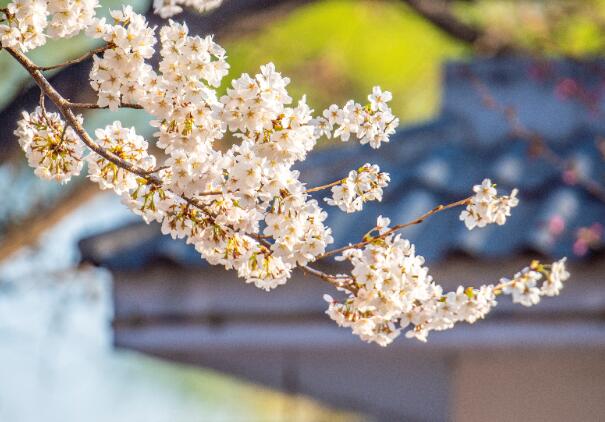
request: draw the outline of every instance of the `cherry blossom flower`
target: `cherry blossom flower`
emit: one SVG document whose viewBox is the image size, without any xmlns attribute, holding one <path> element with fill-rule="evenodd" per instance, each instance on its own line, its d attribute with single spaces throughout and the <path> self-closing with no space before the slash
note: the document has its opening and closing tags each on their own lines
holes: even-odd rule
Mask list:
<svg viewBox="0 0 605 422">
<path fill-rule="evenodd" d="M 182 12 L 183 10 L 181 6 L 190 7 L 201 13 L 209 11 L 219 7 L 222 3 L 223 0 L 154 0 L 153 6 L 154 8 L 154 12 L 164 19 L 171 17 Z"/>
<path fill-rule="evenodd" d="M 569 276 L 564 258 L 548 266 L 535 261 L 518 273 L 511 279 L 503 278 L 497 286 L 490 284 L 476 288 L 459 286 L 455 291 L 444 293 L 442 287 L 434 282 L 424 264 L 424 258 L 415 254 L 415 247 L 399 235 L 391 235 L 375 238 L 362 248 L 350 248 L 338 259 L 350 262 L 353 267 L 350 280 L 339 289 L 347 293 L 345 301 L 337 301 L 328 295 L 323 297 L 329 304 L 326 312 L 339 326 L 348 327 L 364 341 L 377 343 L 385 347 L 404 330 L 406 337 L 426 341 L 429 333 L 453 328 L 457 322 L 473 323 L 484 318 L 491 309 L 497 305 L 496 296 L 502 294 L 511 294 L 513 302 L 528 306 L 539 303 L 541 296 L 556 296 Z M 382 234 L 386 232 L 389 221 L 380 216 L 376 225 Z M 536 283 L 544 279 L 541 287 Z"/>
<path fill-rule="evenodd" d="M 379 148 L 382 142 L 389 142 L 389 136 L 393 134 L 399 123 L 399 119 L 393 116 L 392 111 L 387 104 L 393 98 L 390 92 L 381 90 L 381 88 L 376 86 L 368 97 L 370 103 L 364 106 L 351 100 L 346 103 L 344 107 L 340 108 L 336 105 L 332 105 L 323 112 L 323 117 L 315 121 L 317 132 L 329 136 L 334 128 L 333 137 L 339 138 L 344 142 L 348 142 L 352 134 L 363 144 L 369 143 L 372 148 Z"/>
<path fill-rule="evenodd" d="M 98 6 L 98 0 L 16 0 L 7 4 L 5 16 L 5 23 L 0 23 L 0 45 L 4 47 L 17 48 L 25 52 L 44 45 L 48 38 L 64 38 L 76 35 L 87 28 L 91 23 L 95 14 L 95 10 Z"/>
<path fill-rule="evenodd" d="M 47 27 L 48 7 L 48 2 L 44 0 L 17 0 L 8 4 L 6 18 L 7 23 L 0 23 L 0 42 L 3 47 L 12 47 L 17 48 L 23 51 L 27 51 L 45 44 L 46 38 L 44 31 Z"/>
<path fill-rule="evenodd" d="M 466 208 L 460 215 L 460 220 L 464 222 L 467 228 L 471 230 L 476 227 L 482 228 L 489 224 L 495 223 L 501 225 L 505 224 L 507 217 L 511 215 L 511 208 L 516 207 L 518 203 L 517 195 L 518 191 L 514 188 L 509 196 L 498 196 L 495 188 L 490 179 L 484 179 L 481 185 L 475 185 L 473 188 L 474 194 Z"/>
<path fill-rule="evenodd" d="M 330 205 L 337 206 L 343 211 L 349 213 L 362 210 L 364 202 L 376 200 L 382 201 L 383 187 L 386 187 L 390 179 L 389 173 L 381 172 L 377 165 L 366 164 L 356 170 L 350 171 L 348 177 L 331 189 L 333 197 L 324 199 Z"/>
<path fill-rule="evenodd" d="M 514 303 L 519 303 L 525 306 L 529 306 L 537 304 L 540 300 L 541 292 L 539 287 L 537 287 L 537 282 L 542 279 L 542 274 L 529 268 L 525 268 L 514 276 L 511 280 L 504 278 L 500 281 L 507 286 L 502 290 L 506 294 L 511 294 Z"/>
<path fill-rule="evenodd" d="M 100 56 L 94 55 L 93 60 L 93 66 L 90 73 L 91 85 L 98 93 L 98 99 L 97 104 L 101 107 L 108 107 L 115 112 L 121 103 L 138 103 L 145 92 L 142 87 L 152 78 L 152 67 L 144 62 L 153 55 L 155 41 L 154 30 L 148 27 L 146 20 L 143 16 L 134 12 L 131 6 L 125 6 L 120 10 L 112 11 L 111 15 L 116 23 L 113 25 L 105 24 L 104 19 L 95 19 L 88 31 L 89 35 L 97 38 L 101 38 L 111 46 Z"/>
<path fill-rule="evenodd" d="M 20 145 L 25 152 L 29 165 L 35 169 L 35 174 L 42 179 L 53 180 L 65 183 L 75 176 L 79 175 L 83 165 L 83 147 L 72 127 L 67 126 L 57 113 L 45 113 L 41 107 L 37 107 L 33 113 L 23 112 L 17 128 L 14 133 L 17 137 Z"/>
<path fill-rule="evenodd" d="M 150 170 L 155 167 L 155 158 L 147 153 L 148 145 L 144 138 L 136 134 L 134 128 L 123 128 L 120 121 L 116 121 L 103 129 L 96 129 L 97 144 L 101 146 L 109 153 L 123 160 L 145 169 Z M 86 158 L 88 165 L 89 178 L 98 183 L 101 189 L 113 189 L 118 195 L 138 187 L 137 176 L 94 152 L 91 152 Z"/>
</svg>

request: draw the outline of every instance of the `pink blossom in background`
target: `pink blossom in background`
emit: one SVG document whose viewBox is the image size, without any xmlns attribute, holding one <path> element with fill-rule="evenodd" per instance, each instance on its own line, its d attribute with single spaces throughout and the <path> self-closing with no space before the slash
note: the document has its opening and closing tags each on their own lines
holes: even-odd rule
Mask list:
<svg viewBox="0 0 605 422">
<path fill-rule="evenodd" d="M 566 224 L 564 219 L 559 215 L 555 215 L 549 219 L 548 224 L 548 231 L 551 235 L 555 236 L 559 236 L 560 235 L 564 232 Z"/>
<path fill-rule="evenodd" d="M 576 255 L 581 256 L 585 255 L 589 250 L 598 247 L 602 242 L 603 232 L 603 228 L 602 224 L 598 223 L 594 223 L 589 227 L 583 227 L 578 230 L 576 236 L 576 240 L 573 247 L 573 250 Z"/>
</svg>

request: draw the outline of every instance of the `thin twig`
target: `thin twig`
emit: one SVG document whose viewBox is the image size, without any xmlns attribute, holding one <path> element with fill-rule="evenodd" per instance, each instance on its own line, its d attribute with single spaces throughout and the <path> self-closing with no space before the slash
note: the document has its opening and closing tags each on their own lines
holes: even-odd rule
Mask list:
<svg viewBox="0 0 605 422">
<path fill-rule="evenodd" d="M 61 135 L 59 144 L 57 145 L 60 146 L 63 144 L 65 137 L 66 132 L 69 126 L 70 125 L 66 122 L 64 125 Z"/>
<path fill-rule="evenodd" d="M 341 179 L 327 184 L 312 188 L 305 190 L 305 193 L 310 193 L 320 191 L 326 189 L 342 184 L 345 179 Z"/>
<path fill-rule="evenodd" d="M 337 185 L 342 184 L 344 178 L 339 180 L 335 181 L 328 184 L 308 189 L 303 192 L 305 193 L 311 193 L 319 191 L 330 188 Z M 234 191 L 225 191 L 227 192 L 219 191 L 207 191 L 205 192 L 197 193 L 196 196 L 210 196 L 214 195 L 233 194 L 237 194 L 240 192 Z"/>
<path fill-rule="evenodd" d="M 327 257 L 332 256 L 353 248 L 360 248 L 377 240 L 382 239 L 397 231 L 410 226 L 419 224 L 425 221 L 428 217 L 451 208 L 467 205 L 471 198 L 466 198 L 446 205 L 439 205 L 430 210 L 414 220 L 396 225 L 379 235 L 368 238 L 357 243 L 335 249 L 318 256 L 316 260 L 322 259 Z"/>
<path fill-rule="evenodd" d="M 346 289 L 353 293 L 357 293 L 358 289 L 352 277 L 344 276 L 340 276 L 328 274 L 321 271 L 308 266 L 309 265 L 305 265 L 300 267 L 303 269 L 304 273 L 308 273 L 334 286 Z"/>
<path fill-rule="evenodd" d="M 79 103 L 67 102 L 66 107 L 73 109 L 108 109 L 108 106 L 104 106 L 102 107 L 94 103 Z M 117 107 L 121 108 L 142 109 L 144 108 L 138 104 L 127 103 L 122 103 Z"/>
<path fill-rule="evenodd" d="M 36 70 L 43 71 L 47 71 L 56 69 L 68 66 L 82 62 L 90 58 L 96 54 L 99 54 L 114 46 L 110 44 L 105 45 L 100 47 L 92 50 L 81 56 L 75 59 L 70 60 L 59 64 L 48 66 L 40 66 L 34 65 Z"/>
<path fill-rule="evenodd" d="M 169 168 L 169 166 L 161 166 L 154 169 L 147 171 L 146 174 L 149 175 L 156 173 Z"/>
<path fill-rule="evenodd" d="M 44 91 L 40 90 L 39 104 L 41 111 L 42 116 L 46 122 L 49 128 L 53 129 L 53 127 L 49 118 L 48 117 L 46 110 L 45 103 L 45 98 Z"/>
<path fill-rule="evenodd" d="M 43 90 L 41 90 L 40 93 L 39 103 L 42 115 L 48 126 L 54 132 L 55 128 L 52 123 L 48 116 L 45 105 L 45 94 Z M 69 126 L 70 125 L 66 122 L 63 127 L 60 137 L 59 142 L 56 147 L 60 147 L 63 143 L 65 138 L 66 131 Z"/>
</svg>

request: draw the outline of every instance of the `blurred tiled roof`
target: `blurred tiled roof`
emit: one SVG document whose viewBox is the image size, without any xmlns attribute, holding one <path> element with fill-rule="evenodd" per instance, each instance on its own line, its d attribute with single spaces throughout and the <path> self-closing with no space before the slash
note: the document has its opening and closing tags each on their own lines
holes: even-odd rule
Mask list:
<svg viewBox="0 0 605 422">
<path fill-rule="evenodd" d="M 546 76 L 535 77 L 536 64 L 526 59 L 492 59 L 475 61 L 470 64 L 450 64 L 445 67 L 444 97 L 440 115 L 431 122 L 399 130 L 389 143 L 377 150 L 353 144 L 314 153 L 300 168 L 303 180 L 312 186 L 329 182 L 368 162 L 377 164 L 392 175 L 382 203 L 369 203 L 361 213 L 347 214 L 328 206 L 328 225 L 333 228 L 337 246 L 356 241 L 373 225 L 378 214 L 389 216 L 394 223 L 408 221 L 439 204 L 446 204 L 469 196 L 471 187 L 489 176 L 504 191 L 520 188 L 520 203 L 507 224 L 468 231 L 458 219 L 458 210 L 437 214 L 422 224 L 408 228 L 404 233 L 416 245 L 419 253 L 434 261 L 451 252 L 463 252 L 477 256 L 492 258 L 513 255 L 530 250 L 554 257 L 574 256 L 572 248 L 578 228 L 605 221 L 605 204 L 580 188 L 565 184 L 559 171 L 542 158 L 530 156 L 528 141 L 515 137 L 502 114 L 486 107 L 468 75 L 482 81 L 499 103 L 515 107 L 522 122 L 529 129 L 539 133 L 556 153 L 574 161 L 577 171 L 605 185 L 605 162 L 598 146 L 599 139 L 605 136 L 605 120 L 578 101 L 561 99 L 554 86 L 563 78 L 572 78 L 589 89 L 597 89 L 603 80 L 604 63 L 580 64 L 566 61 L 548 62 Z M 153 259 L 166 258 L 188 264 L 203 265 L 197 253 L 182 242 L 160 235 L 156 227 L 135 226 L 86 240 L 81 244 L 84 258 L 119 268 L 141 265 Z M 556 236 L 548 229 L 552 217 L 564 222 L 564 231 Z"/>
</svg>

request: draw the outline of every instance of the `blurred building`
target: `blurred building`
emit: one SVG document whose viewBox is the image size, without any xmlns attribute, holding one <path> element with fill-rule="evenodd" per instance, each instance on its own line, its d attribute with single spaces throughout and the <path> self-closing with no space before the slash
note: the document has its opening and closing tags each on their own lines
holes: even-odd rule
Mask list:
<svg viewBox="0 0 605 422">
<path fill-rule="evenodd" d="M 347 329 L 338 328 L 324 313 L 323 293 L 335 294 L 331 287 L 299 272 L 284 286 L 268 294 L 243 283 L 221 268 L 207 266 L 190 246 L 160 234 L 157 225 L 131 225 L 80 241 L 83 260 L 109 268 L 114 276 L 115 319 L 114 324 L 115 345 L 174 360 L 205 366 L 289 392 L 303 393 L 340 407 L 361 411 L 380 420 L 440 421 L 605 420 L 605 260 L 598 249 L 599 228 L 605 221 L 605 203 L 587 181 L 605 182 L 605 163 L 601 149 L 605 128 L 599 100 L 570 95 L 569 84 L 590 93 L 599 90 L 605 63 L 580 64 L 565 61 L 538 63 L 522 59 L 495 59 L 447 66 L 444 73 L 444 95 L 441 113 L 434 121 L 402 130 L 378 151 L 355 145 L 318 152 L 305 163 L 302 179 L 313 186 L 328 182 L 367 162 L 376 163 L 393 177 L 382 204 L 369 204 L 363 213 L 347 215 L 332 207 L 328 224 L 334 230 L 337 246 L 358 240 L 381 213 L 396 222 L 408 221 L 439 204 L 446 204 L 468 196 L 472 185 L 489 176 L 503 191 L 519 187 L 521 202 L 506 225 L 467 231 L 455 211 L 441 213 L 403 232 L 427 259 L 435 279 L 449 287 L 495 282 L 516 272 L 535 258 L 549 260 L 568 255 L 573 276 L 559 298 L 547 298 L 533 309 L 511 304 L 505 297 L 488 318 L 472 326 L 462 324 L 450 331 L 432 334 L 427 345 L 401 338 L 387 348 L 364 344 Z M 564 163 L 553 161 L 533 138 L 514 129 L 503 113 L 494 109 L 494 102 L 513 106 L 526 129 L 540 137 Z M 479 80 L 489 91 L 489 95 L 477 87 Z M 327 265 L 329 272 L 339 268 Z"/>
</svg>

